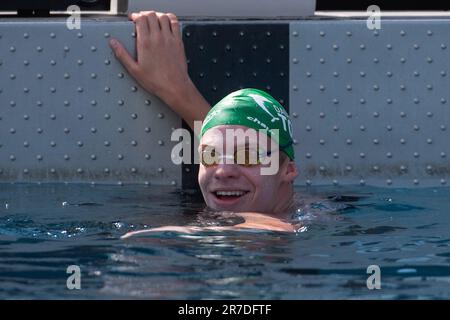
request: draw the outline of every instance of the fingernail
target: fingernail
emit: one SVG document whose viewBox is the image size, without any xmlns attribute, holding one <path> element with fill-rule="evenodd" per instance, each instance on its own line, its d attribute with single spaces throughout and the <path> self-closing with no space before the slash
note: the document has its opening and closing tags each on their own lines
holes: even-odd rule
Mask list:
<svg viewBox="0 0 450 320">
<path fill-rule="evenodd" d="M 110 45 L 114 47 L 118 46 L 117 45 L 117 41 L 115 39 L 111 39 L 110 41 Z"/>
</svg>

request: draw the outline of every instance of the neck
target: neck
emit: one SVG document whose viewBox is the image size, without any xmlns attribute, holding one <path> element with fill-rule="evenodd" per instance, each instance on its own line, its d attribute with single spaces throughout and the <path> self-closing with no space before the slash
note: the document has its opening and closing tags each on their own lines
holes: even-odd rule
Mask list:
<svg viewBox="0 0 450 320">
<path fill-rule="evenodd" d="M 279 218 L 289 218 L 292 214 L 292 209 L 294 205 L 294 192 L 293 187 L 290 183 L 286 188 L 281 188 L 279 193 L 280 195 L 272 215 Z"/>
</svg>

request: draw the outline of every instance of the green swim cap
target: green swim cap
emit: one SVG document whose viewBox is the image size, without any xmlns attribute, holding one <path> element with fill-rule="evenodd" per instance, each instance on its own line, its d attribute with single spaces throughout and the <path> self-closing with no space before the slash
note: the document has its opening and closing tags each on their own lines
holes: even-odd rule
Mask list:
<svg viewBox="0 0 450 320">
<path fill-rule="evenodd" d="M 272 96 L 263 91 L 255 89 L 243 89 L 231 93 L 216 104 L 208 113 L 204 120 L 201 131 L 200 138 L 211 128 L 221 125 L 238 125 L 243 126 L 257 130 L 266 129 L 268 136 L 274 139 L 279 144 L 279 149 L 285 152 L 291 160 L 294 160 L 294 151 L 292 145 L 293 141 L 292 132 L 292 125 L 287 112 Z M 279 135 L 273 134 L 272 129 L 278 129 Z"/>
</svg>

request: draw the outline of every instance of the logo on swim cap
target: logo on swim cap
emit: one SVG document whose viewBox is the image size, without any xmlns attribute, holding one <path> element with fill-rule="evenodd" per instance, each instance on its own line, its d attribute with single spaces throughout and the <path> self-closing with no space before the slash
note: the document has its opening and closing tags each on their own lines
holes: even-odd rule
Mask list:
<svg viewBox="0 0 450 320">
<path fill-rule="evenodd" d="M 200 137 L 204 135 L 207 130 L 220 125 L 238 125 L 259 130 L 267 130 L 269 136 L 273 138 L 278 144 L 280 149 L 286 153 L 292 161 L 294 158 L 292 124 L 288 114 L 284 108 L 270 95 L 263 91 L 255 89 L 243 89 L 231 93 L 218 102 L 209 112 L 205 118 L 202 127 Z M 279 134 L 271 134 L 274 129 L 278 130 Z"/>
</svg>

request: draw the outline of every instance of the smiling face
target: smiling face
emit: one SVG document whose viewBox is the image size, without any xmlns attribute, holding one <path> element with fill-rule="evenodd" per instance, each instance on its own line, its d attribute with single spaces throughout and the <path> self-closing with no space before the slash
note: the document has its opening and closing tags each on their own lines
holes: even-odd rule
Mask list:
<svg viewBox="0 0 450 320">
<path fill-rule="evenodd" d="M 258 212 L 272 214 L 276 214 L 286 209 L 291 204 L 293 191 L 292 183 L 298 174 L 296 166 L 286 155 L 273 154 L 272 159 L 280 160 L 278 169 L 276 174 L 267 175 L 261 174 L 262 167 L 268 167 L 272 164 L 261 164 L 248 166 L 229 162 L 230 155 L 238 154 L 240 150 L 249 150 L 258 145 L 258 137 L 249 135 L 245 142 L 235 137 L 230 138 L 227 134 L 231 130 L 241 129 L 246 132 L 253 129 L 234 125 L 221 125 L 207 131 L 203 136 L 200 142 L 199 151 L 208 150 L 208 153 L 225 154 L 224 159 L 217 164 L 209 165 L 200 164 L 198 179 L 203 196 L 208 207 L 213 210 L 218 211 L 249 212 Z M 269 138 L 267 148 L 260 148 L 260 151 L 264 149 L 270 151 L 270 145 L 276 143 Z M 228 152 L 230 143 L 235 147 L 234 151 Z"/>
</svg>

